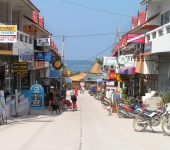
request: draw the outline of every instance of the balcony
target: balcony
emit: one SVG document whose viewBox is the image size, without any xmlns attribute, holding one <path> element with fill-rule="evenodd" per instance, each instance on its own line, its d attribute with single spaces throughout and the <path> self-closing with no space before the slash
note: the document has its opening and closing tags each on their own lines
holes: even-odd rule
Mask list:
<svg viewBox="0 0 170 150">
<path fill-rule="evenodd" d="M 157 53 L 166 52 L 170 52 L 170 47 L 169 43 L 170 35 L 170 23 L 168 23 L 151 31 L 146 33 L 145 36 L 146 34 L 145 39 L 145 43 L 150 43 L 148 42 L 152 43 L 152 46 L 151 53 Z"/>
<path fill-rule="evenodd" d="M 30 36 L 30 35 L 23 33 L 25 32 L 17 31 L 17 43 L 12 44 L 14 45 L 13 53 L 14 55 L 18 55 L 18 50 L 21 49 L 29 50 L 33 50 L 33 37 Z"/>
</svg>

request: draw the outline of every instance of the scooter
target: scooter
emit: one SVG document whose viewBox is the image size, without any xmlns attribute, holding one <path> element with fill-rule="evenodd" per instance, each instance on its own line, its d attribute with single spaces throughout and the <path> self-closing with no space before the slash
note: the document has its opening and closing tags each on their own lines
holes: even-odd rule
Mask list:
<svg viewBox="0 0 170 150">
<path fill-rule="evenodd" d="M 72 109 L 72 103 L 68 100 L 64 99 L 63 98 L 62 103 L 65 105 L 63 106 L 65 111 L 69 110 L 67 109 Z M 73 109 L 76 111 L 77 111 L 77 103 Z"/>
<path fill-rule="evenodd" d="M 139 108 L 143 109 L 141 110 L 145 110 L 147 109 L 143 102 L 140 100 L 138 100 L 134 99 L 136 100 L 131 100 L 132 104 L 133 103 L 132 105 L 128 105 L 121 103 L 118 104 L 118 114 L 119 118 L 130 117 L 135 118 L 137 115 L 136 110 Z"/>
</svg>

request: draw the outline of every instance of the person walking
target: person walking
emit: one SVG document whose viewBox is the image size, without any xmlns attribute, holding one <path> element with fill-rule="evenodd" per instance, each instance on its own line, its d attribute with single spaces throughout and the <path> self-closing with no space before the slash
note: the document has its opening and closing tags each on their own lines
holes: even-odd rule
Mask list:
<svg viewBox="0 0 170 150">
<path fill-rule="evenodd" d="M 51 104 L 54 102 L 55 98 L 55 89 L 54 91 L 55 87 L 53 86 L 50 87 L 49 96 L 49 104 L 48 108 L 50 112 L 51 110 Z"/>
<path fill-rule="evenodd" d="M 72 105 L 72 110 L 75 111 L 77 103 L 76 105 L 77 98 L 77 95 L 73 94 L 71 95 Z"/>
</svg>

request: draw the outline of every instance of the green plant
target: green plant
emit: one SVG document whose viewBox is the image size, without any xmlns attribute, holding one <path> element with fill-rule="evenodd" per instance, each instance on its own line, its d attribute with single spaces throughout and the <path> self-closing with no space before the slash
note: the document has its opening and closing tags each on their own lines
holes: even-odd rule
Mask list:
<svg viewBox="0 0 170 150">
<path fill-rule="evenodd" d="M 170 100 L 170 93 L 167 92 L 163 94 L 162 100 L 165 102 L 169 102 Z"/>
</svg>

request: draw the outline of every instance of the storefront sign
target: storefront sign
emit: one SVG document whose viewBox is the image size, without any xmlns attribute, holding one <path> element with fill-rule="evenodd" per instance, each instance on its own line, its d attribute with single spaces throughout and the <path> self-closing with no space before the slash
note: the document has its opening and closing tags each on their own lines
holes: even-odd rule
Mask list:
<svg viewBox="0 0 170 150">
<path fill-rule="evenodd" d="M 144 43 L 145 41 L 145 35 L 143 34 L 128 34 L 127 37 L 127 42 L 130 43 L 128 42 L 137 43 Z"/>
<path fill-rule="evenodd" d="M 54 69 L 52 64 L 50 64 L 49 67 L 49 78 L 59 78 L 60 74 L 60 70 L 56 70 Z"/>
<path fill-rule="evenodd" d="M 50 38 L 37 38 L 37 46 L 50 46 Z"/>
<path fill-rule="evenodd" d="M 116 66 L 118 64 L 117 61 L 117 57 L 104 57 L 104 60 L 103 65 L 105 65 L 112 66 L 110 65 Z"/>
<path fill-rule="evenodd" d="M 28 76 L 28 63 L 26 62 L 14 62 L 13 65 L 13 75 L 16 76 Z"/>
<path fill-rule="evenodd" d="M 13 43 L 0 43 L 0 54 L 12 55 L 13 53 Z"/>
<path fill-rule="evenodd" d="M 33 62 L 34 60 L 34 51 L 29 50 L 25 50 L 19 49 L 18 54 L 19 52 L 19 62 Z"/>
<path fill-rule="evenodd" d="M 106 81 L 106 86 L 114 86 L 115 84 L 115 82 L 113 81 Z"/>
<path fill-rule="evenodd" d="M 65 77 L 69 77 L 70 75 L 70 71 L 65 70 L 63 71 L 62 72 L 62 76 Z"/>
<path fill-rule="evenodd" d="M 40 110 L 44 109 L 44 91 L 43 87 L 39 84 L 35 84 L 31 86 L 30 91 L 30 99 L 29 97 L 30 101 L 30 109 L 35 110 Z"/>
<path fill-rule="evenodd" d="M 151 52 L 152 48 L 152 42 L 147 42 L 149 43 L 145 43 L 144 53 L 149 52 Z"/>
<path fill-rule="evenodd" d="M 21 90 L 29 90 L 30 88 L 30 73 L 28 73 L 27 76 L 21 78 Z"/>
<path fill-rule="evenodd" d="M 55 59 L 52 63 L 53 68 L 56 70 L 60 70 L 62 66 L 61 60 L 59 59 Z"/>
<path fill-rule="evenodd" d="M 39 69 L 41 69 L 45 67 L 45 62 L 43 61 L 34 61 L 34 70 Z"/>
<path fill-rule="evenodd" d="M 35 57 L 36 61 L 52 61 L 52 52 L 37 52 L 39 53 L 35 53 Z"/>
<path fill-rule="evenodd" d="M 118 57 L 118 61 L 120 64 L 124 64 L 128 61 L 127 60 L 126 56 L 122 55 Z"/>
<path fill-rule="evenodd" d="M 16 43 L 17 41 L 17 25 L 0 25 L 0 43 Z"/>
</svg>

